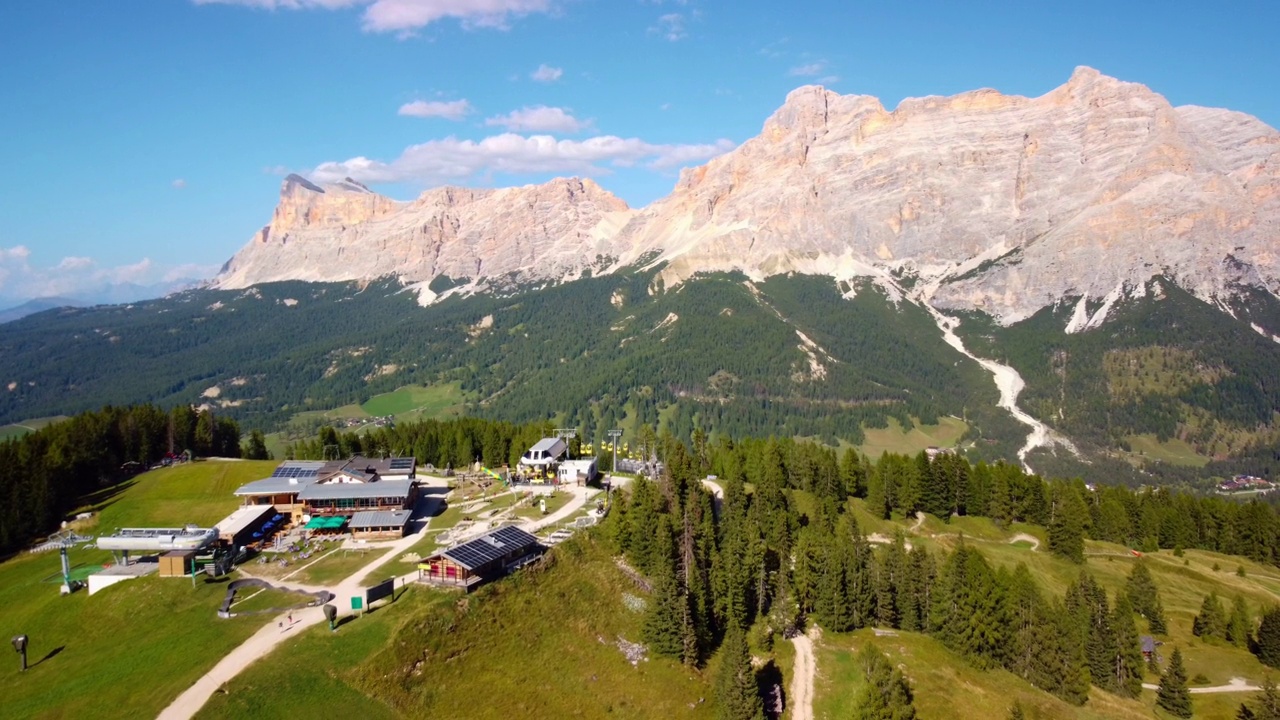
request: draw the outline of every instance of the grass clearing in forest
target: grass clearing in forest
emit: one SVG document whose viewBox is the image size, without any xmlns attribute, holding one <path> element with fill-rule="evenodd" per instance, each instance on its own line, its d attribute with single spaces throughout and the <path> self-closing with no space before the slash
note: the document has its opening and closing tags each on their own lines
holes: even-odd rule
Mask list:
<svg viewBox="0 0 1280 720">
<path fill-rule="evenodd" d="M 814 696 L 814 718 L 853 717 L 857 698 L 866 680 L 856 660 L 857 653 L 867 644 L 873 644 L 888 656 L 891 664 L 902 669 L 912 685 L 919 718 L 1006 718 L 1013 703 L 1018 700 L 1029 718 L 1069 718 L 1077 720 L 1128 719 L 1148 719 L 1154 717 L 1150 709 L 1135 700 L 1127 700 L 1093 689 L 1088 703 L 1082 707 L 1075 707 L 1035 688 L 1006 670 L 978 670 L 947 649 L 936 639 L 916 633 L 903 632 L 893 637 L 875 637 L 870 629 L 851 633 L 825 633 L 814 651 L 818 670 Z"/>
<path fill-rule="evenodd" d="M 371 416 L 380 417 L 393 415 L 402 421 L 425 419 L 448 415 L 456 416 L 460 414 L 457 407 L 463 400 L 463 394 L 457 382 L 430 386 L 408 385 L 391 392 L 374 396 L 360 406 L 363 411 Z"/>
<path fill-rule="evenodd" d="M 64 415 L 52 416 L 32 419 L 6 425 L 0 425 L 0 442 L 18 438 L 57 422 L 67 419 Z"/>
<path fill-rule="evenodd" d="M 1196 453 L 1190 445 L 1181 439 L 1175 437 L 1161 443 L 1153 433 L 1142 435 L 1130 435 L 1125 438 L 1132 450 L 1126 455 L 1131 459 L 1139 460 L 1150 459 L 1175 465 L 1202 468 L 1210 462 L 1211 458 Z"/>
<path fill-rule="evenodd" d="M 917 422 L 909 429 L 904 428 L 895 418 L 888 418 L 888 428 L 873 428 L 863 427 L 865 439 L 858 449 L 874 461 L 886 452 L 908 455 L 914 455 L 931 446 L 943 448 L 953 448 L 968 429 L 968 424 L 957 418 L 946 416 L 940 417 L 937 425 L 922 425 Z"/>
</svg>

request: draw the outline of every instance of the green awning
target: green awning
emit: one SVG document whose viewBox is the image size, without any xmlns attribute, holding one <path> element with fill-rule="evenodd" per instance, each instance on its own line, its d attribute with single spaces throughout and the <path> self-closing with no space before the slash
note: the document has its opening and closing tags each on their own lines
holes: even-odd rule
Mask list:
<svg viewBox="0 0 1280 720">
<path fill-rule="evenodd" d="M 327 517 L 315 516 L 306 524 L 305 529 L 310 530 L 336 530 L 341 529 L 346 523 L 348 519 L 343 516 L 329 516 Z"/>
</svg>

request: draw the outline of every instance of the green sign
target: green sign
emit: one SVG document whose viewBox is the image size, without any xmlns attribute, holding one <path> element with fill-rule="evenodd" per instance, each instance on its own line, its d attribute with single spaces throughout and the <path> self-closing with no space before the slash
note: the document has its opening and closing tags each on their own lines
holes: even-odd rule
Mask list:
<svg viewBox="0 0 1280 720">
<path fill-rule="evenodd" d="M 352 610 L 361 610 L 363 607 L 363 597 L 355 596 L 351 598 L 351 606 Z"/>
</svg>

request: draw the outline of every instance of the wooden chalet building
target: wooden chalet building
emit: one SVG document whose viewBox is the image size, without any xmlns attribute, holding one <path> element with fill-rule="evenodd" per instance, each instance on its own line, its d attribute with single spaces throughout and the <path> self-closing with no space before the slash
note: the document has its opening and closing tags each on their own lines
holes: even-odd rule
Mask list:
<svg viewBox="0 0 1280 720">
<path fill-rule="evenodd" d="M 241 486 L 235 492 L 248 505 L 273 505 L 281 512 L 289 515 L 295 524 L 307 516 L 352 515 L 358 511 L 394 511 L 410 509 L 417 499 L 416 461 L 413 457 L 379 460 L 357 456 L 345 461 L 286 461 L 280 464 L 270 477 Z"/>
<path fill-rule="evenodd" d="M 513 526 L 504 526 L 470 541 L 434 554 L 419 564 L 419 580 L 431 584 L 460 587 L 469 591 L 479 585 L 499 578 L 535 560 L 546 550 L 532 534 Z"/>
</svg>

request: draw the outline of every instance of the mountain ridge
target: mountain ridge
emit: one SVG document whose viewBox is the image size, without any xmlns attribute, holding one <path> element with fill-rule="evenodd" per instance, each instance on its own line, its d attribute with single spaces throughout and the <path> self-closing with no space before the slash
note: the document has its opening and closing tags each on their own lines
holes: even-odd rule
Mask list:
<svg viewBox="0 0 1280 720">
<path fill-rule="evenodd" d="M 1204 300 L 1234 296 L 1240 283 L 1280 291 L 1280 258 L 1273 245 L 1280 228 L 1280 133 L 1255 118 L 1232 110 L 1173 105 L 1152 90 L 1081 66 L 1066 83 L 1034 99 L 985 88 L 954 95 L 904 99 L 892 112 L 871 95 L 841 95 L 818 86 L 797 87 L 765 122 L 759 135 L 703 165 L 683 170 L 671 194 L 635 210 L 589 179 L 560 178 L 541 184 L 499 190 L 437 187 L 408 202 L 390 201 L 352 180 L 322 187 L 296 175 L 285 179 L 273 221 L 230 261 L 212 285 L 230 289 L 275 280 L 344 281 L 393 275 L 404 282 L 425 284 L 442 275 L 483 287 L 517 279 L 542 283 L 574 280 L 587 272 L 612 272 L 630 264 L 665 265 L 659 278 L 669 288 L 700 272 L 740 271 L 757 280 L 781 273 L 823 274 L 835 278 L 908 276 L 920 285 L 919 299 L 945 309 L 982 311 L 1009 325 L 1067 297 L 1097 300 L 1140 293 L 1146 280 L 1163 273 Z"/>
</svg>

